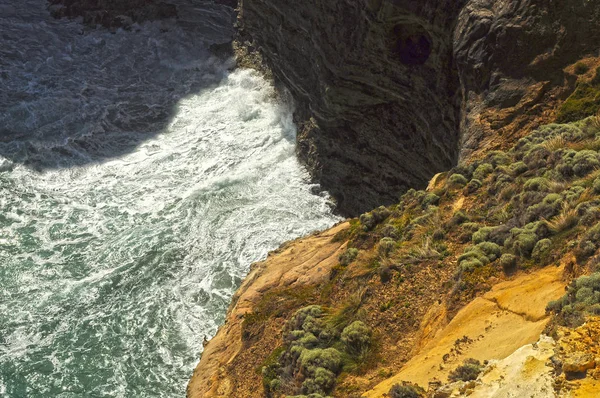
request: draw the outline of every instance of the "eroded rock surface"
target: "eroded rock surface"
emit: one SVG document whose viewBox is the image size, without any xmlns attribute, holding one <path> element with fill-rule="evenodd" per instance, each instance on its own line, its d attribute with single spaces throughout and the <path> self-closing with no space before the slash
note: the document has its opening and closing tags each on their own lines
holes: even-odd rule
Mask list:
<svg viewBox="0 0 600 398">
<path fill-rule="evenodd" d="M 337 200 L 341 213 L 354 215 L 382 204 L 392 204 L 407 187 L 422 188 L 433 175 L 454 165 L 460 157 L 477 156 L 481 149 L 506 145 L 507 138 L 526 135 L 533 128 L 552 120 L 557 103 L 573 91 L 575 78 L 562 70 L 583 56 L 597 52 L 600 29 L 600 4 L 584 0 L 524 0 L 520 1 L 474 0 L 360 0 L 308 0 L 301 2 L 289 0 L 241 0 L 239 10 L 240 43 L 253 50 L 257 50 L 274 74 L 292 93 L 297 102 L 297 119 L 300 125 L 299 152 L 312 174 Z"/>
</svg>

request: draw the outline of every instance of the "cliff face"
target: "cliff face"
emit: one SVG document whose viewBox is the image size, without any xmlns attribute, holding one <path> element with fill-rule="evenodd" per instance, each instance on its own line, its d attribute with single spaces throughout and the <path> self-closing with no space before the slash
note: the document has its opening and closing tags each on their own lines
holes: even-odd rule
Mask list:
<svg viewBox="0 0 600 398">
<path fill-rule="evenodd" d="M 407 187 L 423 187 L 433 174 L 453 166 L 460 156 L 466 158 L 491 145 L 501 147 L 508 134 L 522 134 L 552 119 L 552 109 L 573 87 L 574 80 L 566 80 L 562 69 L 576 60 L 585 52 L 596 51 L 599 27 L 598 5 L 585 0 L 521 0 L 517 1 L 477 0 L 365 0 L 303 1 L 241 0 L 239 8 L 239 39 L 243 45 L 259 51 L 274 74 L 292 93 L 298 104 L 297 119 L 300 127 L 298 152 L 317 181 L 337 199 L 339 211 L 354 216 L 381 204 L 393 204 Z"/>
<path fill-rule="evenodd" d="M 300 126 L 298 152 L 314 176 L 337 200 L 339 211 L 348 214 L 358 214 L 381 204 L 395 203 L 400 193 L 411 187 L 422 187 L 434 173 L 447 169 L 457 162 L 459 137 L 459 81 L 452 55 L 452 33 L 463 1 L 448 0 L 402 1 L 309 0 L 301 1 L 242 0 L 240 4 L 239 21 L 241 39 L 258 48 L 275 76 L 291 91 L 297 102 L 297 118 Z"/>
</svg>

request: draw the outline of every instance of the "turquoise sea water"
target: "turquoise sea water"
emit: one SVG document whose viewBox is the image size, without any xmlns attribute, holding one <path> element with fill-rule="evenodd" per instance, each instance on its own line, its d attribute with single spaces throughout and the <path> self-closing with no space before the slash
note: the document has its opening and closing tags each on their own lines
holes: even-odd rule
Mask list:
<svg viewBox="0 0 600 398">
<path fill-rule="evenodd" d="M 82 35 L 78 22 L 54 21 L 46 14 L 44 1 L 28 0 L 19 3 L 0 0 L 0 321 L 0 397 L 183 397 L 187 381 L 200 356 L 203 337 L 213 335 L 224 316 L 230 298 L 252 264 L 283 242 L 336 223 L 326 195 L 313 195 L 307 176 L 295 158 L 294 133 L 290 105 L 278 100 L 271 85 L 252 71 L 227 71 L 229 65 L 211 58 L 201 38 L 217 40 L 222 33 L 217 22 L 225 24 L 230 16 L 209 4 L 194 10 L 202 24 L 189 20 L 145 24 L 136 33 L 95 31 Z"/>
</svg>

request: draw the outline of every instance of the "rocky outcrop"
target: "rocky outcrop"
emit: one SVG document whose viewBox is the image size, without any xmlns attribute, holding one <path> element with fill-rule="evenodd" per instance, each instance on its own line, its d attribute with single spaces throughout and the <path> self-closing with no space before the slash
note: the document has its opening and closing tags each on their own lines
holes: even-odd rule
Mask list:
<svg viewBox="0 0 600 398">
<path fill-rule="evenodd" d="M 267 346 L 271 349 L 278 344 L 277 340 L 278 334 L 272 332 L 283 325 L 285 310 L 285 294 L 276 294 L 284 289 L 303 293 L 299 296 L 304 302 L 310 294 L 304 291 L 328 280 L 333 267 L 338 264 L 338 257 L 346 246 L 346 241 L 332 238 L 349 226 L 345 222 L 326 231 L 287 244 L 272 254 L 264 261 L 253 265 L 249 274 L 235 295 L 228 312 L 225 324 L 219 329 L 219 333 L 209 342 L 187 388 L 187 397 L 250 397 L 260 393 L 262 389 L 261 380 L 255 373 L 255 367 L 269 355 L 271 351 L 252 348 L 253 327 L 249 324 L 248 316 L 266 301 L 278 307 L 281 316 L 270 319 L 277 327 L 271 326 L 265 339 L 269 339 Z M 267 320 L 261 319 L 257 322 L 262 329 Z"/>
<path fill-rule="evenodd" d="M 392 204 L 407 187 L 423 187 L 434 173 L 450 168 L 457 161 L 459 136 L 459 81 L 452 55 L 452 33 L 463 1 L 448 0 L 402 1 L 309 0 L 300 2 L 291 0 L 242 0 L 239 9 L 240 40 L 260 50 L 273 73 L 292 93 L 297 103 L 297 119 L 299 123 L 298 152 L 315 178 L 337 199 L 339 210 L 345 214 L 357 214 L 371 209 L 380 204 Z"/>
<path fill-rule="evenodd" d="M 454 35 L 454 58 L 460 78 L 463 97 L 461 117 L 461 157 L 465 158 L 471 155 L 480 153 L 482 149 L 502 148 L 541 125 L 554 120 L 557 103 L 565 98 L 573 91 L 576 78 L 574 74 L 565 72 L 565 68 L 587 55 L 598 56 L 600 33 L 600 3 L 584 0 L 469 0 L 460 12 Z"/>
<path fill-rule="evenodd" d="M 557 103 L 573 91 L 575 78 L 562 70 L 585 54 L 597 52 L 600 24 L 598 3 L 584 0 L 457 0 L 361 0 L 308 0 L 299 3 L 291 0 L 242 0 L 239 9 L 239 42 L 259 52 L 276 77 L 290 90 L 297 102 L 297 120 L 299 124 L 298 150 L 312 174 L 338 201 L 338 208 L 342 213 L 354 215 L 379 205 L 394 203 L 407 186 L 422 188 L 432 175 L 453 166 L 460 157 L 477 156 L 481 148 L 504 147 L 508 136 L 525 135 L 533 128 L 552 120 Z"/>
</svg>

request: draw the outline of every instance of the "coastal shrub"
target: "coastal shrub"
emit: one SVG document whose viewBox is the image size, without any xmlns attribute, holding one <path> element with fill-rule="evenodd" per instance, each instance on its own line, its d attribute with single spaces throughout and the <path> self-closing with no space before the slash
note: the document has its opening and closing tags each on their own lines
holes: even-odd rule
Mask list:
<svg viewBox="0 0 600 398">
<path fill-rule="evenodd" d="M 355 260 L 359 253 L 359 250 L 355 248 L 348 248 L 348 249 L 338 257 L 339 261 L 342 266 L 346 266 L 350 264 Z"/>
<path fill-rule="evenodd" d="M 559 214 L 563 204 L 563 200 L 561 196 L 557 194 L 548 194 L 541 203 L 534 204 L 526 209 L 524 216 L 525 222 L 529 223 L 535 221 L 542 219 L 549 219 Z"/>
<path fill-rule="evenodd" d="M 571 282 L 567 289 L 567 293 L 560 299 L 549 303 L 546 310 L 557 314 L 557 319 L 561 324 L 571 326 L 578 326 L 583 323 L 587 314 L 600 315 L 600 273 L 596 272 L 588 276 L 583 276 Z"/>
<path fill-rule="evenodd" d="M 470 195 L 474 193 L 481 188 L 482 184 L 483 185 L 481 181 L 477 179 L 472 179 L 466 186 L 464 190 L 464 194 L 466 195 Z"/>
<path fill-rule="evenodd" d="M 579 224 L 586 226 L 591 226 L 595 224 L 600 218 L 600 201 L 591 201 L 579 204 L 575 210 L 579 219 Z"/>
<path fill-rule="evenodd" d="M 600 177 L 599 177 L 595 179 L 592 184 L 592 189 L 595 194 L 600 194 Z"/>
<path fill-rule="evenodd" d="M 490 234 L 494 231 L 495 227 L 482 227 L 472 235 L 472 239 L 473 243 L 478 244 L 489 240 Z"/>
<path fill-rule="evenodd" d="M 523 156 L 523 161 L 527 166 L 529 170 L 533 170 L 548 167 L 548 159 L 551 155 L 550 151 L 542 145 L 535 145 Z"/>
<path fill-rule="evenodd" d="M 536 243 L 532 252 L 532 259 L 533 259 L 539 262 L 539 261 L 543 261 L 545 257 L 549 252 L 552 246 L 552 242 L 551 240 L 546 238 L 541 240 Z"/>
<path fill-rule="evenodd" d="M 466 213 L 460 210 L 454 213 L 452 217 L 448 223 L 450 228 L 451 227 L 456 226 L 464 223 L 470 220 Z"/>
<path fill-rule="evenodd" d="M 340 339 L 344 345 L 347 352 L 354 355 L 361 355 L 364 351 L 368 349 L 371 343 L 371 330 L 362 321 L 355 321 L 346 327 L 342 332 Z"/>
<path fill-rule="evenodd" d="M 432 205 L 438 205 L 440 200 L 439 196 L 433 193 L 428 193 L 428 194 L 424 196 L 421 202 L 423 208 L 426 208 Z"/>
<path fill-rule="evenodd" d="M 517 265 L 517 258 L 515 255 L 508 253 L 504 253 L 500 258 L 500 264 L 505 272 L 509 272 L 515 269 Z"/>
<path fill-rule="evenodd" d="M 486 161 L 494 167 L 497 167 L 503 165 L 507 165 L 511 163 L 511 159 L 509 155 L 506 153 L 502 151 L 491 151 L 486 157 Z"/>
<path fill-rule="evenodd" d="M 424 390 L 418 386 L 409 384 L 396 384 L 392 386 L 387 395 L 391 398 L 421 398 L 424 394 Z"/>
<path fill-rule="evenodd" d="M 313 375 L 318 368 L 323 368 L 332 372 L 336 372 L 341 369 L 342 359 L 341 353 L 335 348 L 330 347 L 324 349 L 318 348 L 310 350 L 304 350 L 300 356 L 299 362 L 306 375 Z"/>
<path fill-rule="evenodd" d="M 524 189 L 525 191 L 546 192 L 550 189 L 550 182 L 547 178 L 541 177 L 537 177 L 529 180 L 524 184 Z"/>
<path fill-rule="evenodd" d="M 450 372 L 448 379 L 453 382 L 459 381 L 463 381 L 465 382 L 469 381 L 476 380 L 480 373 L 483 371 L 484 367 L 478 360 L 472 359 L 466 359 L 461 366 Z"/>
<path fill-rule="evenodd" d="M 528 169 L 527 165 L 524 162 L 520 161 L 511 165 L 511 170 L 513 174 L 513 175 L 517 176 L 522 174 L 529 170 Z"/>
<path fill-rule="evenodd" d="M 490 164 L 488 163 L 484 163 L 480 165 L 479 165 L 473 174 L 473 179 L 479 180 L 483 180 L 494 171 L 494 167 Z"/>
<path fill-rule="evenodd" d="M 473 246 L 471 246 L 465 249 L 464 253 L 458 257 L 459 269 L 463 272 L 472 272 L 474 269 L 490 263 L 497 259 L 501 254 L 501 249 L 499 245 L 491 242 L 483 242 Z"/>
<path fill-rule="evenodd" d="M 302 392 L 309 394 L 319 394 L 328 392 L 332 390 L 335 384 L 336 378 L 336 374 L 328 369 L 321 367 L 317 367 L 313 369 L 315 370 L 307 371 L 308 376 L 304 381 L 302 385 Z"/>
<path fill-rule="evenodd" d="M 567 179 L 575 176 L 578 177 L 584 177 L 595 169 L 600 167 L 600 156 L 598 152 L 593 150 L 580 150 L 582 151 L 569 150 L 564 153 L 560 162 L 556 167 L 557 170 L 562 177 Z"/>
<path fill-rule="evenodd" d="M 461 174 L 454 174 L 452 175 L 451 175 L 448 181 L 449 185 L 452 187 L 464 187 L 468 182 L 467 178 Z"/>
<path fill-rule="evenodd" d="M 538 234 L 539 223 L 531 223 L 522 228 L 513 228 L 510 232 L 510 236 L 505 243 L 505 247 L 510 250 L 514 254 L 524 257 L 529 258 L 535 246 L 539 239 Z"/>
<path fill-rule="evenodd" d="M 594 226 L 587 231 L 581 239 L 576 255 L 577 258 L 580 262 L 585 260 L 594 254 L 600 245 L 600 223 Z"/>
<path fill-rule="evenodd" d="M 359 218 L 359 220 L 363 226 L 364 231 L 369 231 L 373 229 L 380 223 L 391 215 L 391 211 L 383 206 L 378 207 L 380 208 L 375 209 L 371 212 L 362 214 Z"/>
<path fill-rule="evenodd" d="M 440 241 L 444 240 L 446 236 L 446 233 L 442 228 L 438 228 L 433 232 L 432 237 L 434 241 Z"/>
<path fill-rule="evenodd" d="M 384 257 L 388 256 L 394 249 L 396 245 L 396 242 L 392 239 L 387 237 L 380 240 L 378 250 L 379 254 Z"/>
</svg>

